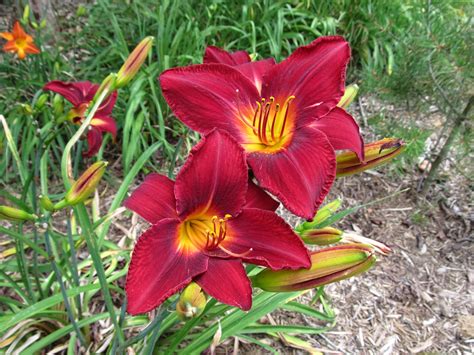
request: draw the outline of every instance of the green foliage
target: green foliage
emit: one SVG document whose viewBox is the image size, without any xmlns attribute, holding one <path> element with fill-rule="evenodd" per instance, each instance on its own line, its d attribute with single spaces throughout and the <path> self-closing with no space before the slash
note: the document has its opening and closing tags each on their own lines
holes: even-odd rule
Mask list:
<svg viewBox="0 0 474 355">
<path fill-rule="evenodd" d="M 412 171 L 417 165 L 420 156 L 422 156 L 426 149 L 425 143 L 431 132 L 425 129 L 420 129 L 414 122 L 410 121 L 406 124 L 397 117 L 392 117 L 382 112 L 369 118 L 368 121 L 369 125 L 381 136 L 386 137 L 396 137 L 402 139 L 407 145 L 403 153 L 390 164 L 389 169 L 392 169 L 398 173 L 402 174 L 408 171 Z"/>
</svg>

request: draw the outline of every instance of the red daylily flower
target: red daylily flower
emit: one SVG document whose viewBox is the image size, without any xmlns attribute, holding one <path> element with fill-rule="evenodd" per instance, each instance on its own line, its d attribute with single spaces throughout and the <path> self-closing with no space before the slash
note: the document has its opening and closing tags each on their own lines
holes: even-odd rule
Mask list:
<svg viewBox="0 0 474 355">
<path fill-rule="evenodd" d="M 60 94 L 74 106 L 68 113 L 68 118 L 74 123 L 80 125 L 85 118 L 85 114 L 89 105 L 93 99 L 99 87 L 100 86 L 87 81 L 70 83 L 58 81 L 51 81 L 44 86 L 42 90 L 48 90 Z M 110 132 L 115 140 L 117 130 L 115 121 L 111 116 L 117 97 L 117 92 L 113 92 L 102 104 L 96 112 L 91 122 L 87 136 L 88 146 L 88 150 L 82 154 L 87 157 L 95 155 L 100 149 L 102 142 L 102 136 L 103 132 Z"/>
<path fill-rule="evenodd" d="M 0 32 L 0 37 L 4 38 L 7 42 L 3 47 L 4 52 L 16 52 L 19 59 L 22 60 L 26 57 L 26 54 L 36 54 L 40 53 L 39 48 L 34 44 L 33 37 L 25 32 L 17 20 L 14 24 L 12 32 Z"/>
<path fill-rule="evenodd" d="M 138 240 L 133 252 L 126 284 L 128 303 L 128 312 L 132 314 L 144 313 L 156 307 L 169 297 L 193 281 L 197 283 L 210 295 L 221 302 L 247 310 L 251 308 L 251 285 L 241 262 L 246 262 L 265 266 L 274 270 L 306 268 L 310 266 L 309 254 L 301 240 L 283 220 L 273 212 L 278 205 L 266 193 L 253 184 L 248 185 L 248 174 L 244 151 L 230 135 L 223 131 L 213 130 L 193 148 L 187 161 L 174 181 L 160 174 L 150 174 L 125 202 L 125 206 L 137 213 L 153 225 Z"/>
<path fill-rule="evenodd" d="M 277 197 L 290 211 L 304 218 L 311 219 L 327 194 L 334 180 L 336 164 L 334 150 L 352 150 L 363 160 L 363 143 L 358 126 L 352 117 L 337 105 L 344 92 L 345 72 L 350 56 L 349 44 L 341 37 L 319 37 L 309 45 L 299 48 L 285 60 L 276 65 L 272 59 L 252 62 L 240 52 L 228 53 L 215 47 L 208 48 L 205 57 L 205 64 L 169 69 L 160 76 L 163 94 L 176 116 L 192 129 L 204 134 L 215 128 L 226 130 L 244 147 L 248 162 L 261 186 Z"/>
</svg>

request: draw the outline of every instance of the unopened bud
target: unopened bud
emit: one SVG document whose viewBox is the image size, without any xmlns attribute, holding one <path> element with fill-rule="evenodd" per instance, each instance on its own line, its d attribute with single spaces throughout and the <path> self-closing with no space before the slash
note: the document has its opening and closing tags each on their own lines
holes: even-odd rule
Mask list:
<svg viewBox="0 0 474 355">
<path fill-rule="evenodd" d="M 384 138 L 384 139 L 364 145 L 365 161 L 361 163 L 356 154 L 352 152 L 347 152 L 341 153 L 336 156 L 337 165 L 336 170 L 336 176 L 339 177 L 350 175 L 374 168 L 385 163 L 400 154 L 405 148 L 404 142 L 399 139 L 389 138 Z"/>
<path fill-rule="evenodd" d="M 30 6 L 28 5 L 26 5 L 23 12 L 22 21 L 24 23 L 28 23 L 30 14 Z"/>
<path fill-rule="evenodd" d="M 304 230 L 300 235 L 302 239 L 306 244 L 323 246 L 338 243 L 342 238 L 343 231 L 330 227 L 324 227 L 326 228 Z"/>
<path fill-rule="evenodd" d="M 16 222 L 29 221 L 33 221 L 37 219 L 38 217 L 23 210 L 7 206 L 0 206 L 0 219 L 12 221 Z"/>
<path fill-rule="evenodd" d="M 35 108 L 39 109 L 39 110 L 43 108 L 45 104 L 48 99 L 48 94 L 41 94 L 35 104 Z"/>
<path fill-rule="evenodd" d="M 77 17 L 81 17 L 87 15 L 87 9 L 84 5 L 80 4 L 79 4 L 78 8 L 77 6 L 76 15 Z"/>
<path fill-rule="evenodd" d="M 32 115 L 33 114 L 33 110 L 31 106 L 28 104 L 23 104 L 22 103 L 21 108 L 24 114 L 28 115 Z"/>
<path fill-rule="evenodd" d="M 275 292 L 285 292 L 303 290 L 309 289 L 342 280 L 359 274 L 367 270 L 374 265 L 376 258 L 371 247 L 363 244 L 346 244 L 348 245 L 337 246 L 316 251 L 311 254 L 311 258 L 312 264 L 310 269 L 272 271 L 271 269 L 266 269 L 253 277 L 252 281 L 254 286 L 258 287 L 266 291 Z"/>
<path fill-rule="evenodd" d="M 180 319 L 184 321 L 189 320 L 198 316 L 202 313 L 206 305 L 206 297 L 202 291 L 201 287 L 197 283 L 191 282 L 183 291 L 180 296 L 176 307 L 177 314 Z"/>
<path fill-rule="evenodd" d="M 40 206 L 44 209 L 51 212 L 55 211 L 54 205 L 48 196 L 42 195 L 40 195 L 39 198 Z"/>
<path fill-rule="evenodd" d="M 359 90 L 359 86 L 355 84 L 351 84 L 345 88 L 345 92 L 343 96 L 337 105 L 337 106 L 342 108 L 345 109 L 351 104 L 356 97 Z"/>
<path fill-rule="evenodd" d="M 150 36 L 143 39 L 136 47 L 128 57 L 123 65 L 119 71 L 117 75 L 117 79 L 115 83 L 117 89 L 123 87 L 129 83 L 134 77 L 144 62 L 148 55 L 152 47 L 154 37 Z"/>
<path fill-rule="evenodd" d="M 337 199 L 333 201 L 320 208 L 315 216 L 312 221 L 308 221 L 301 224 L 297 226 L 295 230 L 299 233 L 301 233 L 306 230 L 317 228 L 323 223 L 331 217 L 339 208 L 343 200 Z"/>
<path fill-rule="evenodd" d="M 107 167 L 107 162 L 99 161 L 90 166 L 79 178 L 72 186 L 67 193 L 64 199 L 66 205 L 75 205 L 79 203 L 83 202 L 94 192 L 102 177 L 105 171 L 106 165 Z M 60 201 L 55 207 L 55 208 L 63 206 Z"/>
<path fill-rule="evenodd" d="M 63 115 L 64 111 L 64 103 L 62 97 L 58 94 L 56 94 L 53 99 L 53 113 L 55 117 L 59 117 Z"/>
</svg>

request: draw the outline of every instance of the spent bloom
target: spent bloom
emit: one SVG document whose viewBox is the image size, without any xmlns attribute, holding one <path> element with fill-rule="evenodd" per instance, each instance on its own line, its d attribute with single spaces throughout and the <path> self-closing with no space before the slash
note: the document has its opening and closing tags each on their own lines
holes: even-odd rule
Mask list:
<svg viewBox="0 0 474 355">
<path fill-rule="evenodd" d="M 160 76 L 163 94 L 176 116 L 192 129 L 205 134 L 216 127 L 230 133 L 244 148 L 248 162 L 260 186 L 272 193 L 292 212 L 304 218 L 311 219 L 327 194 L 335 178 L 336 172 L 335 150 L 352 150 L 363 161 L 363 143 L 357 123 L 345 110 L 337 106 L 344 94 L 346 66 L 350 58 L 349 44 L 341 37 L 319 37 L 309 45 L 298 48 L 285 60 L 277 64 L 272 58 L 250 63 L 250 58 L 246 52 L 227 53 L 215 47 L 209 47 L 205 53 L 205 64 L 169 69 Z"/>
<path fill-rule="evenodd" d="M 8 41 L 3 47 L 4 52 L 16 52 L 19 59 L 22 60 L 26 57 L 27 54 L 36 54 L 40 53 L 39 48 L 34 44 L 33 37 L 27 34 L 22 27 L 17 20 L 14 24 L 12 32 L 0 32 L 0 37 Z"/>
<path fill-rule="evenodd" d="M 247 310 L 251 308 L 251 285 L 242 263 L 246 262 L 264 266 L 274 270 L 286 269 L 297 269 L 310 266 L 308 251 L 300 239 L 284 221 L 273 212 L 278 205 L 273 199 L 248 180 L 248 172 L 243 149 L 226 131 L 212 130 L 192 150 L 187 160 L 174 181 L 160 174 L 150 174 L 123 204 L 146 219 L 152 226 L 138 240 L 133 252 L 126 283 L 129 314 L 144 313 L 158 306 L 169 297 L 194 281 L 208 294 L 221 302 Z"/>
<path fill-rule="evenodd" d="M 42 89 L 54 92 L 62 96 L 74 106 L 68 113 L 68 119 L 73 123 L 80 125 L 85 118 L 85 115 L 89 106 L 93 100 L 99 86 L 88 81 L 78 82 L 72 82 L 50 81 Z M 117 92 L 115 92 L 106 98 L 95 114 L 91 121 L 87 135 L 88 150 L 82 154 L 88 157 L 94 156 L 99 150 L 102 143 L 102 136 L 103 132 L 110 132 L 115 139 L 117 130 L 115 121 L 111 116 L 117 97 Z"/>
</svg>

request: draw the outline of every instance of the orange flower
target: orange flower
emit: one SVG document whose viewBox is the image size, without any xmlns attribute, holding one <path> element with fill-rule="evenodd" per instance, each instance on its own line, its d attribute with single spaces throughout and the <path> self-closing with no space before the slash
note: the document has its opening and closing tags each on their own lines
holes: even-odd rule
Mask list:
<svg viewBox="0 0 474 355">
<path fill-rule="evenodd" d="M 13 30 L 11 33 L 7 32 L 0 32 L 0 36 L 8 41 L 3 47 L 4 52 L 17 52 L 18 58 L 22 60 L 24 59 L 27 53 L 32 54 L 38 54 L 40 51 L 38 47 L 34 44 L 32 36 L 28 35 L 21 26 L 17 20 L 13 26 Z"/>
</svg>

